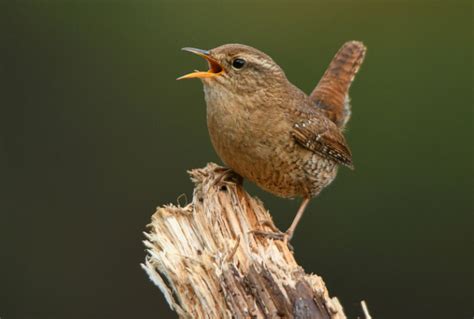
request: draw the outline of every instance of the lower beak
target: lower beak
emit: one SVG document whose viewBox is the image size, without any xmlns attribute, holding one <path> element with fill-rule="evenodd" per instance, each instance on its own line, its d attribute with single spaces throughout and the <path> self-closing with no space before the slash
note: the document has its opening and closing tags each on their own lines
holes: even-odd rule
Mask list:
<svg viewBox="0 0 474 319">
<path fill-rule="evenodd" d="M 194 78 L 208 78 L 213 77 L 219 75 L 223 73 L 223 69 L 219 62 L 210 56 L 210 52 L 209 51 L 193 48 L 186 47 L 181 50 L 193 53 L 206 59 L 209 65 L 209 70 L 206 72 L 197 71 L 182 76 L 176 79 L 178 80 Z"/>
</svg>

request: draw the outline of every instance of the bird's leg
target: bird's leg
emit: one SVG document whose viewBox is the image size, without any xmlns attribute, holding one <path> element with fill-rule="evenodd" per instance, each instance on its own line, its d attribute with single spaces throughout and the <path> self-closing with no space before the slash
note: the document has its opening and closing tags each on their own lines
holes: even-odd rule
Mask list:
<svg viewBox="0 0 474 319">
<path fill-rule="evenodd" d="M 297 226 L 303 215 L 306 208 L 309 203 L 310 199 L 309 197 L 304 198 L 300 206 L 292 223 L 286 232 L 281 232 L 276 229 L 272 226 L 272 232 L 268 232 L 257 230 L 252 231 L 252 233 L 263 236 L 275 239 L 282 240 L 289 245 L 289 241 L 291 240 L 295 230 Z M 263 222 L 262 224 L 269 226 L 269 222 Z"/>
<path fill-rule="evenodd" d="M 285 232 L 288 237 L 288 241 L 291 240 L 292 237 L 296 228 L 302 217 L 306 208 L 309 203 L 310 199 L 309 197 L 305 197 L 302 202 L 300 206 L 292 223 L 286 232 Z"/>
</svg>

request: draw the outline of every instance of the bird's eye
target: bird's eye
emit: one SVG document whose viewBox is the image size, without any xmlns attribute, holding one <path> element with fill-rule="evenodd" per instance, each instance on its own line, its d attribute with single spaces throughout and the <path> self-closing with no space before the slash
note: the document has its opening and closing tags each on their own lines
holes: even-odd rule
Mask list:
<svg viewBox="0 0 474 319">
<path fill-rule="evenodd" d="M 232 66 L 236 69 L 240 69 L 245 65 L 246 61 L 240 58 L 237 58 L 232 61 Z"/>
</svg>

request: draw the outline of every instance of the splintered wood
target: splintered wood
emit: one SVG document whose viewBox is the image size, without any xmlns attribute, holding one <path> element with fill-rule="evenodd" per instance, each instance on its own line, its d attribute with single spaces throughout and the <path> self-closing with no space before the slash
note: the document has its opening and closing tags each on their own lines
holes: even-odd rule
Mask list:
<svg viewBox="0 0 474 319">
<path fill-rule="evenodd" d="M 189 171 L 195 186 L 192 203 L 182 207 L 171 205 L 159 207 L 153 216 L 144 242 L 148 252 L 145 262 L 142 266 L 164 295 L 171 308 L 182 318 L 324 318 L 339 319 L 346 318 L 337 298 L 330 298 L 324 283 L 320 276 L 306 274 L 296 262 L 292 253 L 283 242 L 254 234 L 252 230 L 272 231 L 276 229 L 269 214 L 258 199 L 252 197 L 244 191 L 237 177 L 227 170 L 214 164 L 208 164 L 206 168 Z"/>
</svg>

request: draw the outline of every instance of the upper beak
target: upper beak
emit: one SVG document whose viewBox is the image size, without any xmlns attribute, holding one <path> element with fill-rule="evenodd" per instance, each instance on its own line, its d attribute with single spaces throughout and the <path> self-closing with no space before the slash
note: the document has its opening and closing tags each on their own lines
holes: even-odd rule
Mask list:
<svg viewBox="0 0 474 319">
<path fill-rule="evenodd" d="M 208 62 L 209 66 L 209 70 L 206 72 L 196 71 L 192 73 L 187 74 L 177 78 L 177 80 L 193 78 L 207 78 L 216 76 L 222 73 L 223 69 L 219 62 L 210 56 L 210 52 L 205 50 L 194 48 L 186 47 L 181 49 L 184 51 L 190 52 L 205 58 Z"/>
</svg>

